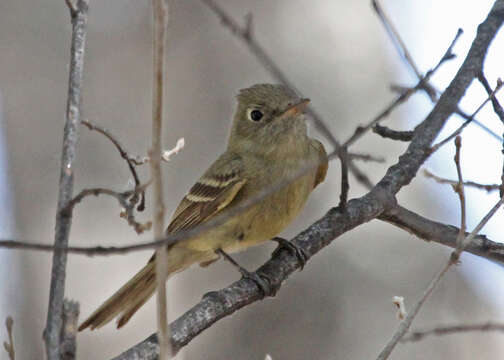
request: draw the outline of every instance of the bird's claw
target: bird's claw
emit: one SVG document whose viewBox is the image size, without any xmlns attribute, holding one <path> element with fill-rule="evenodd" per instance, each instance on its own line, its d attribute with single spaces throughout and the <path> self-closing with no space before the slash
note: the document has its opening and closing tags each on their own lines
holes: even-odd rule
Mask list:
<svg viewBox="0 0 504 360">
<path fill-rule="evenodd" d="M 274 296 L 275 292 L 273 291 L 271 286 L 270 286 L 268 281 L 263 279 L 260 275 L 254 272 L 250 272 L 243 268 L 241 268 L 240 271 L 242 275 L 242 278 L 248 279 L 253 281 L 259 288 L 263 294 L 262 298 L 269 296 Z"/>
<path fill-rule="evenodd" d="M 289 251 L 292 255 L 296 257 L 300 265 L 300 270 L 304 270 L 303 269 L 308 259 L 308 257 L 305 251 L 291 242 L 285 239 L 278 237 L 276 237 L 271 240 L 276 242 L 280 245 L 273 251 L 272 256 L 275 256 L 280 250 L 285 249 Z"/>
</svg>

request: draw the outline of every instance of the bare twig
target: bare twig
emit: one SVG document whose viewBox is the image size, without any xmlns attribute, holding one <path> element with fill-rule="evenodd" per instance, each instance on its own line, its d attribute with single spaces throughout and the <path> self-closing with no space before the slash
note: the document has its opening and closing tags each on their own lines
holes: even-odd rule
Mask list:
<svg viewBox="0 0 504 360">
<path fill-rule="evenodd" d="M 165 227 L 164 220 L 165 206 L 163 200 L 163 188 L 161 168 L 160 164 L 161 160 L 162 140 L 163 97 L 164 91 L 165 67 L 165 62 L 168 16 L 168 7 L 167 0 L 153 0 L 153 49 L 154 53 L 153 60 L 153 99 L 152 130 L 152 147 L 150 154 L 151 176 L 153 180 L 153 201 L 154 205 L 153 220 L 154 239 L 162 239 Z M 168 272 L 168 261 L 167 252 L 165 247 L 160 247 L 156 252 L 156 267 L 157 297 L 157 315 L 158 335 L 161 360 L 168 359 L 171 355 L 171 349 L 169 338 L 166 284 L 166 278 L 165 276 Z"/>
<path fill-rule="evenodd" d="M 472 187 L 489 192 L 495 191 L 499 190 L 500 186 L 499 184 L 482 184 L 471 181 L 464 181 L 463 184 L 467 187 Z M 425 176 L 429 178 L 431 178 L 438 183 L 443 184 L 448 184 L 454 186 L 458 185 L 458 181 L 443 178 L 436 175 L 426 169 L 423 170 Z"/>
<path fill-rule="evenodd" d="M 8 316 L 6 319 L 5 324 L 7 331 L 8 338 L 8 342 L 4 340 L 3 345 L 5 350 L 8 354 L 10 360 L 15 360 L 15 351 L 12 332 L 13 330 L 13 322 L 14 324 L 12 317 Z"/>
<path fill-rule="evenodd" d="M 388 18 L 376 0 L 373 0 L 373 5 L 379 17 L 396 47 L 400 55 L 404 57 L 404 58 L 413 70 L 418 79 L 422 81 L 422 75 L 418 70 L 405 44 L 402 40 L 399 34 L 395 29 L 392 23 Z M 452 51 L 457 40 L 463 32 L 462 29 L 458 29 L 457 33 L 452 43 L 438 64 L 432 69 L 427 72 L 425 78 L 429 77 L 446 61 L 455 57 Z M 433 104 L 437 101 L 437 95 L 440 91 L 426 81 L 424 81 L 424 86 L 419 88 L 425 91 Z M 502 142 L 503 138 L 496 134 L 489 128 L 479 121 L 475 119 L 471 119 L 471 123 L 475 124 L 496 139 Z M 455 112 L 464 119 L 469 120 L 470 116 L 460 109 L 460 108 L 457 104 Z M 404 55 L 408 53 L 408 57 Z"/>
<path fill-rule="evenodd" d="M 135 187 L 140 187 L 140 181 L 134 165 L 142 164 L 138 157 L 132 157 L 125 149 L 120 142 L 109 130 L 94 123 L 86 119 L 80 121 L 84 125 L 91 131 L 96 131 L 100 133 L 110 140 L 119 152 L 121 157 L 127 162 L 130 171 L 134 179 Z M 145 208 L 145 191 L 141 191 L 141 196 L 140 203 L 137 208 L 138 211 L 143 211 Z M 138 201 L 138 194 L 134 194 L 130 201 L 134 207 Z"/>
<path fill-rule="evenodd" d="M 113 197 L 117 200 L 123 209 L 122 210 L 120 216 L 126 219 L 129 225 L 133 227 L 137 234 L 140 234 L 147 230 L 150 230 L 152 223 L 150 222 L 143 223 L 137 222 L 134 213 L 135 203 L 127 200 L 139 193 L 145 191 L 145 188 L 151 183 L 147 183 L 142 185 L 131 191 L 119 192 L 104 188 L 94 188 L 84 189 L 69 202 L 66 208 L 62 210 L 65 213 L 71 213 L 76 204 L 80 203 L 84 198 L 93 195 L 93 196 L 106 195 Z"/>
<path fill-rule="evenodd" d="M 76 353 L 77 347 L 76 338 L 78 325 L 79 307 L 79 303 L 66 299 L 64 300 L 63 323 L 62 329 L 61 358 L 63 360 L 72 360 L 76 359 Z"/>
<path fill-rule="evenodd" d="M 446 60 L 453 58 L 452 49 L 462 32 L 459 28 L 459 30 L 441 59 L 434 68 L 428 71 L 425 76 L 418 75 L 419 81 L 413 88 L 408 88 L 402 92 L 383 110 L 374 118 L 365 125 L 357 127 L 353 135 L 348 140 L 344 142 L 342 146 L 349 146 L 359 139 L 370 129 L 374 127 L 383 119 L 389 115 L 395 108 L 409 99 L 409 97 L 421 89 L 425 90 L 429 95 L 434 93 L 429 83 L 430 78 Z M 372 1 L 383 22 L 387 19 L 384 14 L 384 12 L 380 9 L 377 1 Z M 403 54 L 409 54 L 404 44 L 398 36 L 391 39 L 396 39 L 403 47 Z M 411 60 L 410 64 L 416 73 L 416 66 L 409 55 L 406 58 Z M 393 29 L 392 24 L 388 25 Z"/>
<path fill-rule="evenodd" d="M 502 83 L 498 83 L 495 89 L 491 93 L 470 116 L 464 123 L 451 134 L 443 140 L 436 144 L 432 146 L 431 151 L 434 152 L 460 134 L 467 125 L 472 122 L 474 118 L 491 99 L 495 97 L 495 95 L 499 92 L 502 87 Z"/>
<path fill-rule="evenodd" d="M 373 132 L 385 138 L 389 138 L 389 139 L 407 142 L 411 141 L 411 140 L 413 136 L 413 131 L 399 131 L 393 130 L 385 126 L 381 126 L 380 124 L 377 124 L 373 126 Z"/>
<path fill-rule="evenodd" d="M 497 115 L 503 124 L 504 124 L 504 110 L 498 100 L 495 96 L 491 96 L 493 92 L 492 88 L 491 87 L 483 73 L 484 72 L 480 72 L 479 76 L 478 74 L 478 79 L 485 89 L 489 97 L 490 95 L 495 114 Z M 502 81 L 499 77 L 497 80 L 496 88 L 497 87 L 501 86 Z"/>
<path fill-rule="evenodd" d="M 399 35 L 392 22 L 388 18 L 386 14 L 377 0 L 373 0 L 372 3 L 374 9 L 385 28 L 390 38 L 398 51 L 405 59 L 419 79 L 422 75 L 415 63 L 407 48 Z"/>
<path fill-rule="evenodd" d="M 384 157 L 372 155 L 371 154 L 353 153 L 348 153 L 348 158 L 352 160 L 357 160 L 367 162 L 385 163 L 386 159 Z"/>
<path fill-rule="evenodd" d="M 419 330 L 411 332 L 411 333 L 403 338 L 400 342 L 414 342 L 422 340 L 426 337 L 431 335 L 436 336 L 440 336 L 447 335 L 464 333 L 469 332 L 489 332 L 493 331 L 500 332 L 504 332 L 504 324 L 489 322 L 480 324 L 464 324 L 441 326 L 426 330 Z"/>
<path fill-rule="evenodd" d="M 76 149 L 80 119 L 81 91 L 82 84 L 88 9 L 88 0 L 78 0 L 75 4 L 69 1 L 65 2 L 69 7 L 72 25 L 71 57 L 65 127 L 64 130 L 57 211 L 56 216 L 55 247 L 64 247 L 68 245 L 72 214 L 65 214 L 61 211 L 66 208 L 71 200 L 73 191 L 73 165 L 76 154 Z M 67 255 L 65 251 L 55 250 L 53 256 L 50 291 L 47 319 L 44 335 L 46 350 L 46 359 L 51 360 L 59 360 L 61 348 L 61 334 Z"/>
<path fill-rule="evenodd" d="M 340 148 L 339 157 L 341 161 L 341 186 L 340 201 L 338 206 L 341 211 L 345 211 L 348 198 L 349 187 L 348 172 L 348 155 L 347 148 L 348 147 L 344 146 Z"/>
<path fill-rule="evenodd" d="M 457 248 L 462 247 L 462 241 L 465 236 L 466 228 L 466 204 L 465 199 L 464 184 L 461 167 L 460 160 L 460 152 L 462 143 L 461 136 L 456 136 L 455 141 L 456 152 L 455 154 L 454 161 L 456 165 L 458 180 L 457 184 L 453 186 L 454 191 L 458 194 L 460 203 L 461 213 L 460 229 L 458 238 L 457 243 Z"/>
<path fill-rule="evenodd" d="M 438 273 L 431 281 L 427 287 L 418 301 L 414 305 L 405 318 L 399 325 L 398 329 L 397 329 L 392 338 L 378 356 L 376 360 L 384 360 L 388 359 L 388 358 L 395 347 L 400 340 L 408 330 L 412 322 L 427 299 L 443 276 L 448 270 L 451 266 L 453 262 L 449 261 L 447 263 Z"/>
<path fill-rule="evenodd" d="M 392 338 L 381 352 L 377 358 L 377 360 L 384 360 L 388 359 L 391 353 L 397 344 L 407 332 L 411 325 L 414 319 L 425 302 L 441 279 L 451 266 L 457 263 L 461 253 L 465 250 L 465 248 L 479 232 L 482 228 L 502 205 L 504 202 L 504 198 L 501 198 L 497 204 L 490 210 L 471 233 L 461 241 L 457 241 L 457 248 L 452 253 L 448 261 L 439 272 L 431 281 L 426 289 L 418 301 L 414 305 L 404 320 L 400 323 L 398 328 Z"/>
<path fill-rule="evenodd" d="M 492 96 L 492 103 L 494 111 L 504 126 L 504 110 L 495 96 Z M 490 97 L 491 93 L 492 95 L 492 90 L 487 80 L 482 71 L 481 71 L 478 77 L 479 80 L 482 84 Z M 500 196 L 504 196 L 504 160 L 503 163 L 501 179 Z M 497 81 L 497 86 L 501 86 L 499 85 L 502 84 L 502 80 L 499 78 Z M 502 142 L 502 154 L 504 154 L 504 136 Z"/>
</svg>

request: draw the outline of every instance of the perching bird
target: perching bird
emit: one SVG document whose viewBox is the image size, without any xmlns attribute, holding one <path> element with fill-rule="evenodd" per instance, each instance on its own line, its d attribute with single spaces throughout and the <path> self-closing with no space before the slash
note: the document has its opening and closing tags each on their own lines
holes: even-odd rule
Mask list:
<svg viewBox="0 0 504 360">
<path fill-rule="evenodd" d="M 292 91 L 282 85 L 258 84 L 249 88 L 241 90 L 237 97 L 238 103 L 232 126 L 227 148 L 207 170 L 184 197 L 175 212 L 166 232 L 170 234 L 190 229 L 211 219 L 224 210 L 230 210 L 250 199 L 256 198 L 267 189 L 288 179 L 296 179 L 241 212 L 215 227 L 168 247 L 168 272 L 166 278 L 196 263 L 205 266 L 217 260 L 220 254 L 228 258 L 227 253 L 236 252 L 264 242 L 276 236 L 299 214 L 312 190 L 324 180 L 328 166 L 326 151 L 321 143 L 307 135 L 307 128 L 303 112 L 310 100 L 300 98 Z M 156 288 L 154 255 L 147 265 L 113 295 L 79 326 L 79 330 L 99 328 L 118 316 L 117 327 L 122 327 L 141 306 L 152 296 Z"/>
</svg>

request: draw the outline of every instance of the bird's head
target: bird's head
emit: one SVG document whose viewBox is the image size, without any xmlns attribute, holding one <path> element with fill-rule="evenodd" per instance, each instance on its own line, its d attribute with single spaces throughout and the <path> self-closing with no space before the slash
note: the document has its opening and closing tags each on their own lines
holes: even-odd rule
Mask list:
<svg viewBox="0 0 504 360">
<path fill-rule="evenodd" d="M 264 84 L 258 84 L 248 88 L 242 89 L 237 96 L 237 108 L 235 113 L 229 141 L 229 147 L 247 151 L 268 152 L 287 144 L 295 145 L 296 142 L 306 139 L 307 133 L 304 112 L 310 100 L 299 98 L 293 91 L 282 85 Z"/>
</svg>

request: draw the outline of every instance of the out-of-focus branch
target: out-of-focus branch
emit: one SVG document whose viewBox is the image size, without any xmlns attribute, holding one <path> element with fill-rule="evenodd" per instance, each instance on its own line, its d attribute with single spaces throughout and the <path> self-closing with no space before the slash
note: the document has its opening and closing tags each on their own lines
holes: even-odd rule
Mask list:
<svg viewBox="0 0 504 360">
<path fill-rule="evenodd" d="M 371 154 L 353 153 L 348 153 L 348 155 L 349 159 L 362 161 L 367 162 L 385 163 L 386 159 L 384 157 L 372 155 Z"/>
<path fill-rule="evenodd" d="M 471 181 L 464 181 L 463 184 L 468 187 L 472 187 L 489 192 L 495 191 L 499 189 L 501 185 L 497 184 L 482 184 Z M 457 184 L 459 182 L 452 180 L 443 178 L 436 175 L 426 169 L 423 170 L 425 176 L 429 178 L 431 178 L 438 183 L 443 184 L 448 184 L 453 186 Z"/>
<path fill-rule="evenodd" d="M 168 7 L 167 0 L 153 0 L 153 81 L 152 146 L 150 153 L 151 176 L 153 180 L 153 202 L 154 206 L 153 219 L 154 238 L 158 240 L 162 238 L 165 229 L 164 220 L 165 208 L 164 204 L 162 175 L 161 170 L 162 130 L 164 82 L 165 78 L 165 60 L 168 18 Z M 169 338 L 166 284 L 166 276 L 168 269 L 167 247 L 162 246 L 155 252 L 156 260 L 157 306 L 157 318 L 160 359 L 165 360 L 171 356 L 171 350 Z"/>
<path fill-rule="evenodd" d="M 454 325 L 440 326 L 427 330 L 417 330 L 412 332 L 401 340 L 401 342 L 414 342 L 422 340 L 428 336 L 439 336 L 472 332 L 504 332 L 504 324 L 501 324 L 490 322 L 479 324 L 460 324 Z"/>
<path fill-rule="evenodd" d="M 65 299 L 64 302 L 62 334 L 61 336 L 62 340 L 61 347 L 61 360 L 72 360 L 76 359 L 76 353 L 77 347 L 76 338 L 78 325 L 79 307 L 79 303 Z"/>
<path fill-rule="evenodd" d="M 66 3 L 70 11 L 72 26 L 71 54 L 66 118 L 63 137 L 63 143 L 60 173 L 58 201 L 56 217 L 55 246 L 65 248 L 68 244 L 72 217 L 72 213 L 65 213 L 61 211 L 67 207 L 73 196 L 73 165 L 76 154 L 76 149 L 80 119 L 81 94 L 87 25 L 88 8 L 89 4 L 88 0 L 78 0 L 74 2 L 67 0 Z M 61 332 L 63 321 L 63 303 L 65 288 L 66 267 L 67 253 L 61 250 L 54 250 L 52 266 L 50 292 L 46 327 L 44 331 L 44 336 L 46 348 L 46 359 L 51 360 L 61 360 Z"/>
<path fill-rule="evenodd" d="M 219 18 L 223 26 L 230 30 L 232 34 L 244 42 L 244 43 L 268 72 L 278 81 L 295 91 L 302 96 L 302 94 L 293 83 L 281 69 L 272 59 L 254 37 L 252 23 L 252 15 L 248 16 L 245 26 L 240 25 L 221 7 L 213 0 L 202 0 Z M 337 154 L 341 147 L 340 143 L 330 131 L 325 120 L 310 106 L 307 112 L 312 117 L 315 126 L 331 143 L 334 147 Z M 368 189 L 372 188 L 373 184 L 366 174 L 363 172 L 350 160 L 348 163 L 348 167 L 358 182 Z"/>
<path fill-rule="evenodd" d="M 501 198 L 489 212 L 485 216 L 468 236 L 464 237 L 457 236 L 457 247 L 452 253 L 448 261 L 439 272 L 431 281 L 418 301 L 414 305 L 404 320 L 400 323 L 398 328 L 384 348 L 377 357 L 377 360 L 387 360 L 395 347 L 409 329 L 414 319 L 425 302 L 432 293 L 434 289 L 439 282 L 452 265 L 457 264 L 461 253 L 465 250 L 466 246 L 470 244 L 475 236 L 480 232 L 483 227 L 494 215 L 504 202 L 504 198 Z"/>
</svg>

